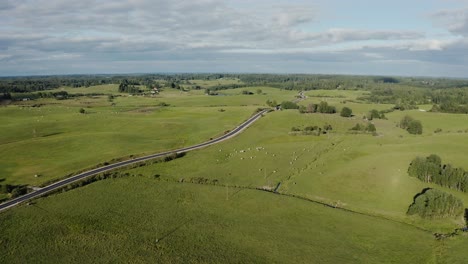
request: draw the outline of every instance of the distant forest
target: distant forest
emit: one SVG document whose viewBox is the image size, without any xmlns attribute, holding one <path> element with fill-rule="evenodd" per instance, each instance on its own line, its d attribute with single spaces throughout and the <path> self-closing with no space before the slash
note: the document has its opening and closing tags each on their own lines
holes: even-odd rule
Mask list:
<svg viewBox="0 0 468 264">
<path fill-rule="evenodd" d="M 224 89 L 232 89 L 250 86 L 268 86 L 288 90 L 360 90 L 369 91 L 368 95 L 362 96 L 359 100 L 375 103 L 395 104 L 396 108 L 401 110 L 418 108 L 415 105 L 427 104 L 434 105 L 431 111 L 438 112 L 461 113 L 468 113 L 468 79 L 404 77 L 358 76 L 332 75 L 288 74 L 207 74 L 187 73 L 185 74 L 143 74 L 121 75 L 75 75 L 53 76 L 5 77 L 0 77 L 0 99 L 6 100 L 15 99 L 15 94 L 37 93 L 65 86 L 70 87 L 87 87 L 96 85 L 129 83 L 136 86 L 150 87 L 167 86 L 181 89 L 185 87 L 197 89 L 206 89 L 211 92 Z M 240 83 L 220 84 L 208 87 L 203 87 L 199 85 L 194 85 L 189 81 L 196 80 L 219 80 L 228 79 L 239 79 Z M 138 89 L 132 89 L 131 92 L 138 92 Z M 51 96 L 47 92 L 41 95 Z M 68 96 L 60 95 L 61 99 Z"/>
</svg>

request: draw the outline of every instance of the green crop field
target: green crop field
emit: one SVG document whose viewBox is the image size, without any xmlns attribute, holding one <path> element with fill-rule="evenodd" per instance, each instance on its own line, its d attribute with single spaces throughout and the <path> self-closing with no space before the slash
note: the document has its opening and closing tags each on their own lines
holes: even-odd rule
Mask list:
<svg viewBox="0 0 468 264">
<path fill-rule="evenodd" d="M 414 197 L 425 188 L 436 188 L 454 195 L 468 207 L 468 194 L 411 178 L 407 172 L 410 162 L 417 156 L 439 155 L 444 162 L 467 170 L 468 128 L 468 115 L 429 112 L 431 105 L 420 105 L 418 109 L 385 113 L 385 119 L 364 120 L 369 111 L 393 109 L 394 103 L 379 104 L 361 100 L 370 92 L 351 90 L 316 90 L 304 92 L 307 98 L 298 103 L 303 106 L 324 101 L 338 109 L 337 114 L 301 113 L 295 109 L 269 112 L 239 135 L 221 143 L 188 153 L 183 157 L 171 161 L 120 170 L 121 178 L 101 180 L 66 192 L 59 192 L 7 211 L 0 213 L 0 263 L 24 263 L 42 259 L 46 262 L 221 263 L 463 263 L 468 256 L 464 247 L 468 241 L 466 232 L 437 241 L 433 233 L 449 233 L 467 225 L 463 217 L 440 219 L 424 219 L 418 216 L 408 216 L 406 212 Z M 134 96 L 119 94 L 108 85 L 102 88 L 117 96 L 110 102 L 107 96 L 83 96 L 66 100 L 44 99 L 21 102 L 0 108 L 0 155 L 0 176 L 7 183 L 37 185 L 115 158 L 151 153 L 199 143 L 233 128 L 271 100 L 280 102 L 295 99 L 297 91 L 261 86 L 216 90 L 217 95 L 206 95 L 204 90 L 187 90 L 165 89 L 155 96 Z M 397 125 L 406 114 L 422 122 L 422 135 L 412 135 Z M 358 123 L 364 126 L 371 122 L 377 128 L 375 133 L 357 133 L 349 130 Z M 215 80 L 190 80 L 192 84 L 213 87 L 223 84 Z M 297 132 L 313 126 L 332 128 L 322 134 Z M 354 116 L 347 118 L 340 116 L 339 111 L 345 106 L 352 109 Z M 226 84 L 238 83 L 238 79 L 226 79 Z M 85 109 L 85 114 L 78 113 L 81 108 Z"/>
</svg>

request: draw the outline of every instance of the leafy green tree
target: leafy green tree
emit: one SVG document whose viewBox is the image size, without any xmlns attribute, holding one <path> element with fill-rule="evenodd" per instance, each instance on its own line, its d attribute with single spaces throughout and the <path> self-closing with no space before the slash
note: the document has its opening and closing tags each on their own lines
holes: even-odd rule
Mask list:
<svg viewBox="0 0 468 264">
<path fill-rule="evenodd" d="M 423 130 L 422 123 L 418 120 L 413 120 L 408 123 L 407 131 L 411 134 L 422 134 Z"/>
<path fill-rule="evenodd" d="M 328 109 L 328 103 L 324 101 L 323 101 L 321 102 L 320 102 L 317 108 L 317 111 L 321 113 L 326 113 Z"/>
<path fill-rule="evenodd" d="M 424 218 L 428 218 L 432 219 L 437 218 L 442 218 L 457 217 L 461 216 L 464 212 L 464 207 L 462 201 L 458 198 L 448 193 L 439 190 L 433 189 L 424 189 L 420 194 L 416 195 L 413 202 L 409 207 L 407 213 L 409 215 L 414 215 L 416 214 Z"/>
<path fill-rule="evenodd" d="M 407 115 L 401 119 L 401 120 L 399 124 L 400 127 L 406 130 L 411 134 L 422 134 L 423 130 L 422 123 L 418 120 L 416 120 L 411 117 Z"/>
<path fill-rule="evenodd" d="M 308 104 L 306 110 L 307 113 L 313 113 L 317 112 L 318 105 L 316 104 Z"/>
<path fill-rule="evenodd" d="M 370 123 L 367 125 L 366 131 L 371 132 L 376 132 L 376 128 L 374 124 Z"/>
<path fill-rule="evenodd" d="M 84 108 L 80 108 L 79 111 L 79 113 L 83 114 L 87 113 L 86 112 Z"/>
<path fill-rule="evenodd" d="M 351 117 L 352 115 L 352 111 L 351 109 L 347 107 L 343 107 L 340 113 L 341 116 L 344 117 Z"/>
<path fill-rule="evenodd" d="M 296 103 L 289 101 L 283 101 L 281 104 L 281 108 L 284 109 L 299 109 L 299 107 Z"/>
<path fill-rule="evenodd" d="M 405 115 L 402 119 L 399 124 L 400 128 L 407 129 L 409 126 L 410 122 L 414 120 L 413 118 L 407 115 Z"/>
<path fill-rule="evenodd" d="M 271 107 L 276 107 L 278 104 L 276 100 L 269 100 L 269 98 L 266 102 L 267 105 Z"/>
<path fill-rule="evenodd" d="M 381 115 L 379 111 L 375 109 L 373 109 L 369 112 L 368 119 L 371 120 L 376 119 L 380 119 L 381 117 Z"/>
<path fill-rule="evenodd" d="M 350 129 L 356 131 L 361 131 L 362 129 L 362 128 L 361 124 L 358 123 L 353 127 Z"/>
</svg>

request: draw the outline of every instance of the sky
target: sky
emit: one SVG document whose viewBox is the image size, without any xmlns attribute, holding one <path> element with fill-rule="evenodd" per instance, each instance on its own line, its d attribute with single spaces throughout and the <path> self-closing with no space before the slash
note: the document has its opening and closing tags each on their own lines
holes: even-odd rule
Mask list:
<svg viewBox="0 0 468 264">
<path fill-rule="evenodd" d="M 78 1 L 52 0 L 0 0 L 0 76 L 73 74 L 198 72 L 237 73 L 298 73 L 454 77 L 468 78 L 468 0 L 282 0 L 82 0 Z"/>
</svg>

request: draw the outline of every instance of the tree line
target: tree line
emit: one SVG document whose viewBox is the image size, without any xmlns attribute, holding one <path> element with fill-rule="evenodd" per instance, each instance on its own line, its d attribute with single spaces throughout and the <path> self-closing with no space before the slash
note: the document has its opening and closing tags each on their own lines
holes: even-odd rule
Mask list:
<svg viewBox="0 0 468 264">
<path fill-rule="evenodd" d="M 301 106 L 298 108 L 300 113 L 318 113 L 333 114 L 337 112 L 336 107 L 334 106 L 329 105 L 327 102 L 323 101 L 319 102 L 321 103 L 316 104 L 312 103 L 307 105 L 308 106 Z"/>
<path fill-rule="evenodd" d="M 290 74 L 229 74 L 209 73 L 205 74 L 191 73 L 183 74 L 142 74 L 120 75 L 78 75 L 58 76 L 0 77 L 0 99 L 7 99 L 7 93 L 27 93 L 55 89 L 63 86 L 76 87 L 86 87 L 105 84 L 120 84 L 125 80 L 137 86 L 145 86 L 150 89 L 154 87 L 165 85 L 181 89 L 188 86 L 196 89 L 209 88 L 212 94 L 218 90 L 239 88 L 249 86 L 267 86 L 290 90 L 300 90 L 304 91 L 321 89 L 330 90 L 366 90 L 370 93 L 357 99 L 377 103 L 395 104 L 395 109 L 405 110 L 417 108 L 417 104 L 433 104 L 432 112 L 468 113 L 468 80 L 400 77 L 350 76 L 338 75 Z M 223 78 L 239 79 L 241 83 L 226 84 L 207 87 L 192 84 L 191 80 L 219 80 Z"/>
<path fill-rule="evenodd" d="M 434 183 L 444 187 L 446 187 L 460 191 L 464 192 L 468 192 L 468 172 L 461 168 L 454 167 L 450 164 L 442 164 L 441 158 L 438 155 L 432 154 L 425 158 L 421 157 L 417 157 L 412 160 L 408 169 L 408 174 L 412 177 L 418 178 L 420 180 L 427 183 Z"/>
<path fill-rule="evenodd" d="M 440 218 L 457 217 L 461 216 L 464 212 L 464 207 L 462 201 L 458 198 L 448 193 L 435 189 L 427 188 L 420 193 L 416 195 L 413 202 L 409 207 L 407 213 L 409 215 L 413 215 L 417 214 L 423 218 L 435 219 Z"/>
</svg>

